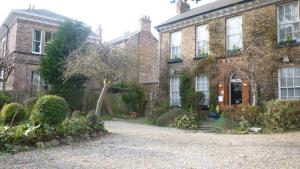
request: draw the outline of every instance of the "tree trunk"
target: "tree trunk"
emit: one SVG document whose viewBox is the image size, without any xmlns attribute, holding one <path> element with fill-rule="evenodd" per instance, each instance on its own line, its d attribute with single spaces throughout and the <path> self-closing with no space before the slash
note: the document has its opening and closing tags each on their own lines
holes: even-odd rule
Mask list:
<svg viewBox="0 0 300 169">
<path fill-rule="evenodd" d="M 97 116 L 97 120 L 100 120 L 101 111 L 103 103 L 104 100 L 110 86 L 111 82 L 106 79 L 104 79 L 103 87 L 102 89 L 99 97 L 97 103 L 95 114 Z"/>
<path fill-rule="evenodd" d="M 252 98 L 252 105 L 255 106 L 257 105 L 257 85 L 255 80 L 251 80 L 251 84 Z"/>
</svg>

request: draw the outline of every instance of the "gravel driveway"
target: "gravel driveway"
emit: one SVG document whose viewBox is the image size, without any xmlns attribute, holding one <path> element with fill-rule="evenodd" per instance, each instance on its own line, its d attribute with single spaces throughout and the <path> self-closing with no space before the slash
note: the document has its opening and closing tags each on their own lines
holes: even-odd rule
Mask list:
<svg viewBox="0 0 300 169">
<path fill-rule="evenodd" d="M 0 157 L 0 168 L 25 168 L 32 169 L 39 168 L 44 169 L 48 168 L 71 169 L 77 168 L 84 169 L 157 169 L 218 169 L 254 169 L 300 169 L 300 132 L 296 132 L 283 134 L 257 135 L 234 135 L 210 134 L 199 132 L 178 130 L 171 128 L 164 128 L 133 123 L 114 121 L 110 121 L 105 124 L 111 134 L 108 135 L 98 140 L 81 143 L 44 150 L 39 150 Z"/>
</svg>

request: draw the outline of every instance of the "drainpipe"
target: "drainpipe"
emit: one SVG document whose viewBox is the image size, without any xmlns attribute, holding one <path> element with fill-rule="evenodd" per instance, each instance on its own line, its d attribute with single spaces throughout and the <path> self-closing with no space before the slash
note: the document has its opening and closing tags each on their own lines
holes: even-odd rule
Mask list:
<svg viewBox="0 0 300 169">
<path fill-rule="evenodd" d="M 8 52 L 8 43 L 9 45 L 8 41 L 9 42 L 8 38 L 9 32 L 10 30 L 8 25 L 4 24 L 3 25 L 6 29 L 7 30 L 6 33 L 6 38 L 5 53 L 5 57 L 7 57 L 7 55 L 6 55 Z M 3 84 L 2 87 L 3 92 L 4 91 L 6 87 L 4 80 L 2 83 Z M 5 74 L 4 70 L 3 69 L 3 74 Z"/>
</svg>

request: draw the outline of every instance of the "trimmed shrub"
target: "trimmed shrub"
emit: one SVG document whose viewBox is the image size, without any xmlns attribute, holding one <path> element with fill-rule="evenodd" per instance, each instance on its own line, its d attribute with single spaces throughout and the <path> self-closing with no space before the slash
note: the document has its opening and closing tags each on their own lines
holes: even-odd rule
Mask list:
<svg viewBox="0 0 300 169">
<path fill-rule="evenodd" d="M 285 130 L 297 127 L 300 127 L 300 101 L 298 100 L 272 100 L 266 103 L 266 110 L 263 116 L 263 120 L 265 127 L 269 130 Z"/>
<path fill-rule="evenodd" d="M 5 105 L 3 104 L 9 103 L 9 98 L 4 92 L 0 92 L 0 108 L 1 108 Z"/>
<path fill-rule="evenodd" d="M 30 121 L 35 124 L 45 124 L 54 125 L 54 126 L 59 124 L 66 118 L 68 110 L 68 105 L 66 101 L 62 97 L 51 95 L 48 95 L 40 97 L 34 107 L 34 109 L 30 117 Z"/>
<path fill-rule="evenodd" d="M 173 121 L 174 123 L 175 118 L 179 116 L 181 116 L 185 114 L 186 114 L 185 110 L 180 108 L 174 108 L 160 116 L 157 121 L 156 124 L 159 126 L 169 126 Z"/>
<path fill-rule="evenodd" d="M 6 104 L 2 109 L 1 114 L 1 118 L 4 124 L 6 125 L 10 125 L 13 120 L 13 124 L 16 124 L 24 120 L 25 120 L 26 114 L 24 107 L 21 104 L 17 103 L 9 103 L 11 104 Z"/>
</svg>

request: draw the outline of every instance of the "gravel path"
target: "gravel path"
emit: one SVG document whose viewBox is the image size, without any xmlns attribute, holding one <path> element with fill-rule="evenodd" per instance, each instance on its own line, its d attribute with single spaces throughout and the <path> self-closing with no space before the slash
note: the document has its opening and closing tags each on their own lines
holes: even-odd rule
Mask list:
<svg viewBox="0 0 300 169">
<path fill-rule="evenodd" d="M 171 128 L 164 128 L 146 125 L 115 121 L 110 121 L 105 124 L 111 134 L 108 135 L 98 140 L 81 143 L 44 150 L 39 150 L 0 157 L 0 168 L 7 169 L 12 168 L 45 169 L 49 168 L 70 169 L 97 169 L 165 169 L 254 169 L 300 169 L 300 132 L 281 134 L 257 135 L 235 135 L 209 134 L 200 132 L 179 130 Z"/>
</svg>

